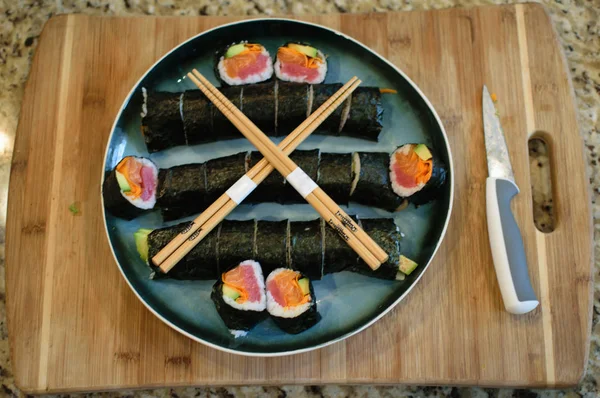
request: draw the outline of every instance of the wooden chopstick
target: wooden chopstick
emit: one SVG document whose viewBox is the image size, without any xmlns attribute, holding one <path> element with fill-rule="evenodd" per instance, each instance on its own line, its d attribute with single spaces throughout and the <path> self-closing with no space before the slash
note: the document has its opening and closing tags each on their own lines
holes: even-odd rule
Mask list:
<svg viewBox="0 0 600 398">
<path fill-rule="evenodd" d="M 179 234 L 154 256 L 151 260 L 162 272 L 166 273 L 188 253 L 230 213 L 238 204 L 225 193 L 210 206 L 192 222 L 191 226 Z M 353 77 L 294 130 L 278 145 L 286 155 L 292 153 L 311 133 L 315 131 L 330 114 L 342 104 L 361 82 L 358 78 Z M 275 169 L 264 157 L 245 174 L 257 185 L 258 185 Z M 195 232 L 200 229 L 199 233 Z"/>
<path fill-rule="evenodd" d="M 319 198 L 329 198 L 312 180 L 310 180 L 290 158 L 281 152 L 265 134 L 225 97 L 206 79 L 195 69 L 187 75 L 213 103 L 238 129 L 288 181 L 292 183 L 290 175 L 294 172 L 295 176 L 304 174 L 305 178 L 299 180 L 308 181 L 311 188 L 307 190 L 303 196 L 327 222 L 332 227 L 338 232 L 361 258 L 374 270 L 378 268 L 382 262 L 387 261 L 388 255 L 346 214 L 330 198 L 324 202 Z M 302 183 L 296 184 L 301 187 Z"/>
</svg>

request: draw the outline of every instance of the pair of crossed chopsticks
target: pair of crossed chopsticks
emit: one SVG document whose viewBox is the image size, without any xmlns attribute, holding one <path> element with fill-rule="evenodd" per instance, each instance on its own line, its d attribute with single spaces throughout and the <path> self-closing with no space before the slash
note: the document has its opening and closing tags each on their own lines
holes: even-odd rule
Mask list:
<svg viewBox="0 0 600 398">
<path fill-rule="evenodd" d="M 307 175 L 287 156 L 315 130 L 355 89 L 361 82 L 358 78 L 353 77 L 293 131 L 277 146 L 249 119 L 211 84 L 207 79 L 195 69 L 187 75 L 212 102 L 261 153 L 265 157 L 251 169 L 188 226 L 150 260 L 165 274 L 171 269 L 205 237 L 276 168 L 286 179 L 324 219 L 374 271 L 388 259 L 388 255 Z"/>
</svg>

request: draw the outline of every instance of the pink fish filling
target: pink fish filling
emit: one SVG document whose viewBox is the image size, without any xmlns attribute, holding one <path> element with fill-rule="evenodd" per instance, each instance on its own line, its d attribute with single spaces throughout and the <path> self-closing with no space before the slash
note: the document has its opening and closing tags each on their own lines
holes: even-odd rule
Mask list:
<svg viewBox="0 0 600 398">
<path fill-rule="evenodd" d="M 249 296 L 248 297 L 249 301 L 254 302 L 260 301 L 261 296 L 260 292 L 260 288 L 253 268 L 251 265 L 241 265 L 242 269 L 242 273 L 244 281 L 245 286 Z"/>
<path fill-rule="evenodd" d="M 152 168 L 145 166 L 143 166 L 140 173 L 142 181 L 142 188 L 143 190 L 141 196 L 142 200 L 147 200 L 151 198 L 155 191 L 156 187 L 156 182 L 154 178 L 154 174 Z"/>
<path fill-rule="evenodd" d="M 267 67 L 268 62 L 270 58 L 264 54 L 259 54 L 256 59 L 256 62 L 247 66 L 243 68 L 239 71 L 238 76 L 240 79 L 244 80 L 253 75 L 262 73 Z"/>
<path fill-rule="evenodd" d="M 310 82 L 318 80 L 319 76 L 319 70 L 316 68 L 310 68 L 296 64 L 290 63 L 281 63 L 281 71 L 288 76 L 301 77 L 305 78 L 306 80 Z"/>
<path fill-rule="evenodd" d="M 401 168 L 397 162 L 392 165 L 393 174 L 396 184 L 403 187 L 408 188 L 412 188 L 417 186 L 416 180 L 415 180 L 414 176 L 409 175 L 404 173 L 402 166 Z"/>
</svg>

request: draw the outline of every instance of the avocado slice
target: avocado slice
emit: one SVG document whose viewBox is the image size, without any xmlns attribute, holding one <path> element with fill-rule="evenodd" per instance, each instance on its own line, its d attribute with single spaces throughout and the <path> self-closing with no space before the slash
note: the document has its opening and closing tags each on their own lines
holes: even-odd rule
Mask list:
<svg viewBox="0 0 600 398">
<path fill-rule="evenodd" d="M 134 233 L 134 238 L 136 245 L 137 250 L 141 258 L 146 262 L 148 261 L 148 254 L 149 250 L 148 241 L 148 235 L 154 230 L 141 228 Z"/>
<path fill-rule="evenodd" d="M 293 43 L 289 43 L 287 48 L 293 49 L 308 56 L 313 58 L 317 57 L 318 52 L 316 48 L 304 45 L 297 44 Z"/>
<path fill-rule="evenodd" d="M 239 297 L 240 297 L 240 293 L 236 290 L 224 284 L 222 288 L 223 296 L 225 296 L 235 300 Z"/>
<path fill-rule="evenodd" d="M 409 275 L 415 270 L 418 265 L 417 263 L 401 254 L 400 256 L 400 263 L 399 267 L 400 271 L 407 275 Z"/>
<path fill-rule="evenodd" d="M 432 158 L 432 155 L 430 151 L 425 144 L 419 144 L 415 147 L 414 152 L 424 161 L 426 161 Z"/>
<path fill-rule="evenodd" d="M 309 279 L 307 278 L 303 278 L 298 280 L 298 284 L 303 294 L 306 295 L 310 294 Z"/>
<path fill-rule="evenodd" d="M 241 53 L 245 50 L 245 43 L 240 43 L 242 44 L 238 44 L 230 46 L 227 50 L 225 54 L 225 58 L 230 58 L 235 56 Z"/>
<path fill-rule="evenodd" d="M 131 190 L 130 184 L 128 182 L 125 176 L 121 173 L 117 171 L 115 171 L 117 181 L 120 188 L 122 192 L 130 192 Z"/>
</svg>

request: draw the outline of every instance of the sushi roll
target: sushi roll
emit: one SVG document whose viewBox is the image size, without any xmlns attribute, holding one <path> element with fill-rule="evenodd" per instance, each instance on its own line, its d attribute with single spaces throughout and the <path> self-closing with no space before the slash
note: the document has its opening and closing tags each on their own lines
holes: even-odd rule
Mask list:
<svg viewBox="0 0 600 398">
<path fill-rule="evenodd" d="M 121 160 L 113 170 L 109 172 L 104 181 L 102 191 L 105 207 L 111 214 L 129 220 L 136 217 L 146 210 L 152 209 L 156 202 L 156 191 L 158 176 L 158 167 L 150 160 L 142 157 L 128 156 Z"/>
<path fill-rule="evenodd" d="M 184 93 L 160 92 L 149 91 L 142 87 L 143 102 L 141 116 L 141 131 L 148 150 L 151 153 L 163 150 L 174 146 L 187 145 L 181 113 L 181 100 Z"/>
<path fill-rule="evenodd" d="M 325 55 L 317 49 L 306 44 L 294 43 L 288 43 L 278 49 L 275 65 L 275 75 L 281 80 L 292 82 L 301 83 L 318 84 L 324 81 L 327 71 L 327 63 Z"/>
<path fill-rule="evenodd" d="M 321 317 L 317 310 L 317 305 L 311 281 L 304 275 L 300 272 L 285 268 L 278 268 L 271 272 L 267 278 L 266 283 L 267 310 L 276 324 L 285 332 L 293 334 L 297 334 L 306 330 L 318 323 Z"/>
<path fill-rule="evenodd" d="M 269 53 L 262 44 L 242 42 L 227 47 L 217 56 L 216 73 L 222 83 L 232 86 L 262 82 L 271 78 L 273 74 L 273 63 Z"/>
<path fill-rule="evenodd" d="M 442 162 L 433 153 L 433 151 L 424 144 L 405 144 L 392 153 L 390 160 L 390 168 L 389 173 L 392 184 L 392 188 L 398 196 L 409 198 L 409 201 L 417 205 L 428 203 L 436 197 L 446 179 L 446 169 Z"/>
<path fill-rule="evenodd" d="M 225 324 L 235 336 L 251 329 L 266 316 L 265 310 L 267 305 L 266 298 L 264 277 L 259 263 L 252 260 L 246 260 L 226 272 L 222 273 L 221 278 L 214 284 L 211 296 L 217 311 Z"/>
<path fill-rule="evenodd" d="M 351 185 L 351 193 L 350 201 L 369 206 L 373 206 L 381 208 L 391 212 L 397 211 L 404 202 L 404 198 L 398 195 L 392 188 L 389 171 L 390 165 L 390 157 L 388 153 L 355 152 L 353 155 L 352 170 L 354 178 Z"/>
</svg>

